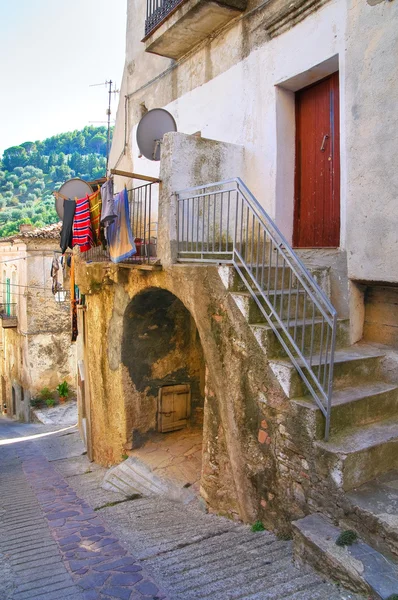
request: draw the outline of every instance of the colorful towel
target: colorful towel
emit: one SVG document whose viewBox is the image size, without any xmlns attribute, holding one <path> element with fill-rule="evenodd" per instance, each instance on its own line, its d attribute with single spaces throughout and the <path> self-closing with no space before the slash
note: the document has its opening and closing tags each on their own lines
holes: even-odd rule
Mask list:
<svg viewBox="0 0 398 600">
<path fill-rule="evenodd" d="M 99 190 L 88 197 L 90 208 L 90 217 L 93 236 L 94 245 L 101 245 L 100 221 L 102 205 L 100 190 Z"/>
<path fill-rule="evenodd" d="M 114 205 L 114 190 L 113 179 L 111 178 L 104 183 L 101 188 L 102 207 L 101 214 L 101 224 L 106 227 L 117 219 L 117 216 Z"/>
<path fill-rule="evenodd" d="M 73 225 L 73 246 L 79 246 L 82 253 L 90 249 L 93 245 L 93 237 L 90 218 L 90 206 L 88 198 L 84 198 L 76 200 L 76 207 Z"/>
<path fill-rule="evenodd" d="M 76 341 L 78 334 L 77 306 L 77 303 L 75 294 L 76 290 L 75 281 L 75 273 L 74 256 L 71 257 L 70 280 L 71 302 L 71 341 L 74 342 Z"/>
<path fill-rule="evenodd" d="M 110 257 L 112 262 L 117 263 L 122 261 L 136 254 L 136 249 L 131 231 L 128 200 L 127 190 L 117 194 L 114 200 L 114 209 L 117 216 L 116 220 L 108 225 L 107 232 L 107 239 L 109 247 Z"/>
</svg>

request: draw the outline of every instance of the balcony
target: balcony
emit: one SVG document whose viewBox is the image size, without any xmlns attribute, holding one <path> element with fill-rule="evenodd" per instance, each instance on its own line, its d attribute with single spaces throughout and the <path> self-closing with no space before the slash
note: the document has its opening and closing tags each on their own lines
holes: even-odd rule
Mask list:
<svg viewBox="0 0 398 600">
<path fill-rule="evenodd" d="M 0 316 L 2 323 L 3 328 L 17 328 L 17 304 L 11 303 L 6 303 L 4 304 L 0 304 Z"/>
<path fill-rule="evenodd" d="M 127 190 L 129 202 L 130 225 L 132 234 L 136 248 L 136 254 L 129 258 L 125 259 L 118 264 L 126 265 L 138 265 L 142 268 L 149 268 L 159 267 L 159 261 L 157 257 L 157 219 L 158 197 L 158 187 L 157 183 L 149 183 L 144 185 Z M 82 260 L 88 263 L 95 262 L 111 262 L 109 249 L 98 246 L 81 253 Z"/>
<path fill-rule="evenodd" d="M 247 0 L 224 0 L 220 1 L 206 0 L 147 0 L 147 13 L 145 25 L 145 36 L 142 40 L 145 44 L 146 51 L 177 60 L 186 53 L 217 30 L 236 17 L 247 8 Z"/>
</svg>

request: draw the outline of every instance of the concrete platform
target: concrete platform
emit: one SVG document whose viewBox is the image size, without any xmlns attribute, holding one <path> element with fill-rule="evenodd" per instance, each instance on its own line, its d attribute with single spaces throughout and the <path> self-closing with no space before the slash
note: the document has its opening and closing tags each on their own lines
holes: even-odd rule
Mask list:
<svg viewBox="0 0 398 600">
<path fill-rule="evenodd" d="M 359 539 L 350 546 L 341 547 L 336 545 L 336 541 L 342 530 L 329 523 L 322 515 L 317 513 L 304 518 L 294 523 L 294 544 L 295 556 L 297 560 L 307 562 L 332 579 L 337 579 L 352 590 L 366 594 L 370 594 L 374 597 L 386 600 L 392 595 L 398 593 L 398 565 Z"/>
</svg>

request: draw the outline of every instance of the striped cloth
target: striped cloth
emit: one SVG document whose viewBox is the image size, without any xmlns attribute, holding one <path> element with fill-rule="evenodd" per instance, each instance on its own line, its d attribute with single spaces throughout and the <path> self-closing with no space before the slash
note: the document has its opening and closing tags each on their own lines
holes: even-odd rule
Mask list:
<svg viewBox="0 0 398 600">
<path fill-rule="evenodd" d="M 102 205 L 100 190 L 88 196 L 90 207 L 90 217 L 93 236 L 94 245 L 101 245 L 100 221 Z"/>
<path fill-rule="evenodd" d="M 90 204 L 88 198 L 77 199 L 73 225 L 73 239 L 72 246 L 80 246 L 80 251 L 84 252 L 90 249 L 93 245 L 93 237 L 90 218 Z"/>
</svg>

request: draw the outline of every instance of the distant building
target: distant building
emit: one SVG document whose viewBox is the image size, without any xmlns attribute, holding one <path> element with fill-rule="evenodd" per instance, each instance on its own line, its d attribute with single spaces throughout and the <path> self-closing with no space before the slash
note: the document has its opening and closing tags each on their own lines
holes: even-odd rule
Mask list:
<svg viewBox="0 0 398 600">
<path fill-rule="evenodd" d="M 9 416 L 28 422 L 30 415 L 30 400 L 46 387 L 53 391 L 59 383 L 66 379 L 74 389 L 75 371 L 75 350 L 71 343 L 70 310 L 70 302 L 58 302 L 63 295 L 55 297 L 52 291 L 51 267 L 55 250 L 59 251 L 60 223 L 35 229 L 28 225 L 22 225 L 19 233 L 0 240 L 0 326 L 0 368 L 2 404 Z M 62 267 L 58 275 L 62 282 Z"/>
</svg>

